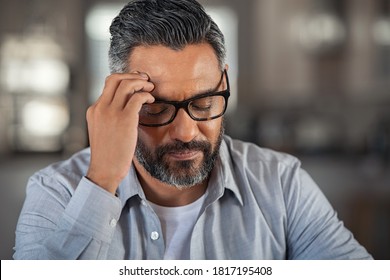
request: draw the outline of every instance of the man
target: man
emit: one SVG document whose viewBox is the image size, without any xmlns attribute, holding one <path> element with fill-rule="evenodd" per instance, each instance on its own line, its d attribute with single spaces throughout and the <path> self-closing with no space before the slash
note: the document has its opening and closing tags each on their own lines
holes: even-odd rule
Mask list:
<svg viewBox="0 0 390 280">
<path fill-rule="evenodd" d="M 54 164 L 32 176 L 28 184 L 27 196 L 17 227 L 15 253 L 15 259 L 367 259 L 372 258 L 337 218 L 335 213 L 316 185 L 300 167 L 299 161 L 292 157 L 231 139 L 223 133 L 223 115 L 226 109 L 229 96 L 228 68 L 225 64 L 225 50 L 223 36 L 217 26 L 195 0 L 134 0 L 126 5 L 114 20 L 110 29 L 112 35 L 109 56 L 112 75 L 107 78 L 100 98 L 88 109 L 87 116 L 90 144 L 90 149 L 83 150 L 66 161 Z"/>
</svg>

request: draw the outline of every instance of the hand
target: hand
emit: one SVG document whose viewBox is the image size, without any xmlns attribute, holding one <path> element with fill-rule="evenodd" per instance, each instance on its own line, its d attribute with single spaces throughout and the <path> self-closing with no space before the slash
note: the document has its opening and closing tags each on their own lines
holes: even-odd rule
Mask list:
<svg viewBox="0 0 390 280">
<path fill-rule="evenodd" d="M 138 73 L 120 74 L 111 74 L 106 80 L 102 95 L 87 111 L 88 132 L 91 150 L 91 158 L 87 178 L 101 187 L 114 194 L 120 183 L 127 174 L 130 168 L 134 154 L 137 141 L 139 116 L 139 112 L 143 103 L 150 103 L 154 102 L 154 97 L 149 93 L 154 89 L 154 85 L 149 81 L 149 77 L 145 74 L 136 72 Z"/>
</svg>

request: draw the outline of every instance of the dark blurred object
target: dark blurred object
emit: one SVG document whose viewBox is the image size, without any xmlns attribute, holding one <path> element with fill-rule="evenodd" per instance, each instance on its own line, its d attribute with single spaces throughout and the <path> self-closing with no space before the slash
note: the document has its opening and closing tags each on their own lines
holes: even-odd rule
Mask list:
<svg viewBox="0 0 390 280">
<path fill-rule="evenodd" d="M 354 234 L 356 238 L 367 250 L 373 254 L 375 258 L 385 260 L 389 258 L 388 253 L 390 249 L 390 192 L 380 195 L 369 192 L 359 194 L 351 198 L 349 205 L 349 216 L 346 221 L 346 225 Z"/>
<path fill-rule="evenodd" d="M 387 167 L 390 166 L 390 118 L 386 118 L 381 120 L 374 128 L 372 133 L 369 138 L 368 143 L 368 152 L 374 156 L 380 159 L 383 164 Z"/>
</svg>

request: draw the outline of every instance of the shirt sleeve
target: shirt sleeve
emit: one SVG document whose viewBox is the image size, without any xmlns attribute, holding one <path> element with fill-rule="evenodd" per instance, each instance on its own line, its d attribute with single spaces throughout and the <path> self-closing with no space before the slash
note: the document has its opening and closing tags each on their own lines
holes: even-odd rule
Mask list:
<svg viewBox="0 0 390 280">
<path fill-rule="evenodd" d="M 84 177 L 80 180 L 76 188 L 68 186 L 55 176 L 45 176 L 37 174 L 30 179 L 27 188 L 27 195 L 17 226 L 14 259 L 105 259 L 109 248 L 121 210 L 121 203 L 119 199 L 96 185 Z"/>
<path fill-rule="evenodd" d="M 343 222 L 338 219 L 337 214 L 311 177 L 303 170 L 298 168 L 286 193 L 287 221 L 288 235 L 288 253 L 287 258 L 292 259 L 372 259 L 372 257 L 354 238 L 352 233 L 344 226 Z"/>
</svg>

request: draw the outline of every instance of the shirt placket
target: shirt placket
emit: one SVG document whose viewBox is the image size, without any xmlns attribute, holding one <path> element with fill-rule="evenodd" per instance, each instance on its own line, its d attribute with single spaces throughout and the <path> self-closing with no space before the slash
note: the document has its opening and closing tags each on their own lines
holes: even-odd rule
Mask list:
<svg viewBox="0 0 390 280">
<path fill-rule="evenodd" d="M 165 244 L 163 236 L 160 222 L 158 217 L 150 206 L 145 200 L 141 200 L 141 208 L 145 219 L 144 228 L 144 236 L 145 246 L 144 251 L 146 258 L 150 260 L 157 259 L 163 259 L 165 250 Z"/>
</svg>

